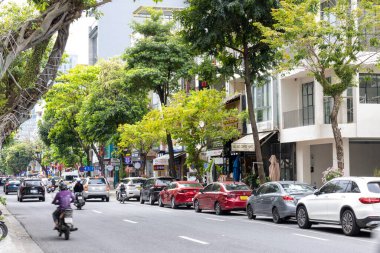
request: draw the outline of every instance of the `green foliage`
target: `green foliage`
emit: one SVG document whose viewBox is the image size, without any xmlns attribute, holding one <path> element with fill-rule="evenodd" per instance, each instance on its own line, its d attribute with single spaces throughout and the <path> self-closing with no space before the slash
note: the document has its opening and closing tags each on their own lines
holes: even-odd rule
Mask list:
<svg viewBox="0 0 380 253">
<path fill-rule="evenodd" d="M 2 3 L 0 5 L 0 36 L 4 36 L 9 34 L 10 32 L 15 31 L 19 28 L 19 26 L 27 20 L 35 17 L 38 13 L 35 7 L 31 5 L 25 4 L 20 4 L 10 1 L 12 2 Z"/>
<path fill-rule="evenodd" d="M 2 153 L 2 157 L 4 160 L 3 162 L 6 167 L 7 171 L 7 173 L 12 174 L 17 174 L 21 172 L 21 171 L 25 171 L 30 162 L 34 159 L 35 155 L 35 151 L 31 142 L 15 142 L 10 145 L 6 147 L 3 148 Z"/>
<path fill-rule="evenodd" d="M 335 168 L 329 168 L 322 172 L 322 182 L 325 183 L 333 179 L 338 177 L 342 177 L 343 176 L 343 172 L 339 169 Z"/>
<path fill-rule="evenodd" d="M 0 197 L 0 204 L 4 205 L 5 207 L 6 203 L 6 198 L 4 197 Z"/>
<path fill-rule="evenodd" d="M 173 95 L 173 99 L 169 105 L 163 109 L 163 121 L 167 131 L 171 133 L 173 136 L 181 145 L 186 146 L 186 151 L 188 154 L 186 163 L 193 166 L 198 172 L 198 176 L 202 176 L 203 170 L 203 161 L 199 160 L 199 155 L 206 146 L 209 141 L 218 140 L 226 141 L 238 136 L 239 133 L 236 127 L 225 124 L 229 119 L 239 116 L 237 110 L 226 110 L 223 102 L 224 96 L 224 92 L 220 92 L 214 89 L 208 89 L 196 92 L 191 92 L 188 97 L 183 91 Z"/>
</svg>

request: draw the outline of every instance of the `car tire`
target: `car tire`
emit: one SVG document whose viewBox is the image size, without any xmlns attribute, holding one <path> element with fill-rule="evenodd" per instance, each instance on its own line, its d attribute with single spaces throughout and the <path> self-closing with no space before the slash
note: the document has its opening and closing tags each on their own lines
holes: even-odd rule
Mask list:
<svg viewBox="0 0 380 253">
<path fill-rule="evenodd" d="M 342 229 L 345 235 L 349 236 L 353 236 L 358 234 L 360 232 L 360 228 L 357 224 L 356 219 L 356 217 L 353 211 L 349 209 L 347 209 L 342 213 L 341 218 Z"/>
<path fill-rule="evenodd" d="M 187 208 L 190 209 L 192 205 L 186 205 Z"/>
<path fill-rule="evenodd" d="M 20 202 L 20 199 L 18 195 L 17 197 L 17 201 Z"/>
<path fill-rule="evenodd" d="M 23 202 L 23 198 L 21 196 L 20 198 L 20 202 Z"/>
<path fill-rule="evenodd" d="M 160 195 L 158 202 L 158 206 L 160 207 L 164 207 L 164 204 L 163 204 L 161 196 Z"/>
<path fill-rule="evenodd" d="M 195 212 L 199 213 L 203 210 L 201 208 L 200 210 L 199 202 L 200 201 L 196 200 L 194 202 L 194 208 Z"/>
<path fill-rule="evenodd" d="M 136 200 L 139 201 L 140 201 L 140 197 L 137 197 Z"/>
<path fill-rule="evenodd" d="M 45 197 L 41 198 L 41 201 L 44 202 L 45 202 Z"/>
<path fill-rule="evenodd" d="M 149 203 L 150 205 L 154 205 L 155 202 L 152 195 L 150 195 L 149 198 Z"/>
<path fill-rule="evenodd" d="M 8 195 L 8 192 L 6 190 L 5 194 Z"/>
<path fill-rule="evenodd" d="M 144 204 L 145 202 L 142 195 L 140 195 L 140 204 Z"/>
<path fill-rule="evenodd" d="M 173 209 L 177 209 L 178 207 L 178 205 L 176 205 L 175 200 L 175 199 L 173 196 L 171 199 L 171 208 Z"/>
<path fill-rule="evenodd" d="M 246 209 L 248 219 L 256 219 L 256 215 L 254 215 L 254 212 L 252 206 L 249 204 L 247 207 L 247 211 Z"/>
<path fill-rule="evenodd" d="M 272 210 L 272 218 L 274 223 L 278 224 L 282 222 L 282 218 L 281 218 L 278 210 L 277 207 L 274 207 Z"/>
<path fill-rule="evenodd" d="M 216 202 L 214 206 L 215 214 L 218 215 L 222 215 L 223 214 L 223 210 L 222 210 L 219 202 Z"/>
<path fill-rule="evenodd" d="M 110 198 L 109 200 L 109 197 L 106 197 L 106 202 L 109 202 Z"/>
<path fill-rule="evenodd" d="M 299 206 L 301 207 L 297 208 L 296 214 L 296 218 L 298 226 L 303 229 L 307 229 L 311 228 L 312 225 L 309 219 L 307 211 L 305 206 Z"/>
</svg>

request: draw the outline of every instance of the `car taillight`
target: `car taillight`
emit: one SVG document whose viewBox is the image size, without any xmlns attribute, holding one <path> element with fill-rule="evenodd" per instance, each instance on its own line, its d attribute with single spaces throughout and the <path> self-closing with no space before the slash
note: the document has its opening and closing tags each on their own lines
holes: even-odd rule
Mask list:
<svg viewBox="0 0 380 253">
<path fill-rule="evenodd" d="M 358 199 L 360 200 L 359 201 L 364 204 L 371 204 L 380 203 L 380 198 L 373 198 L 367 197 L 369 198 L 363 197 Z"/>
<path fill-rule="evenodd" d="M 282 197 L 284 201 L 294 201 L 294 198 L 288 195 Z"/>
</svg>

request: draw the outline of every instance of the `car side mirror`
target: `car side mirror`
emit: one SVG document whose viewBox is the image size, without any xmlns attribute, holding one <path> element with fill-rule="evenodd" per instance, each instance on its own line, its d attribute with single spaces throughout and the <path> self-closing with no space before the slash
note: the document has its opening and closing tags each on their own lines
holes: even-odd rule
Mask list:
<svg viewBox="0 0 380 253">
<path fill-rule="evenodd" d="M 314 193 L 314 195 L 318 196 L 319 195 L 322 193 L 318 190 L 315 190 Z"/>
<path fill-rule="evenodd" d="M 255 189 L 251 191 L 253 192 L 251 194 L 255 196 L 257 195 L 257 191 Z"/>
</svg>

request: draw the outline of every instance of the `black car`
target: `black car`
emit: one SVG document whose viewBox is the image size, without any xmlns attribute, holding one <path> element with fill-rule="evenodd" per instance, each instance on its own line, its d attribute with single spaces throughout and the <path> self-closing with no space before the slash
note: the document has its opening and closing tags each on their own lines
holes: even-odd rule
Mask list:
<svg viewBox="0 0 380 253">
<path fill-rule="evenodd" d="M 45 201 L 45 189 L 41 180 L 37 179 L 26 179 L 22 181 L 18 191 L 17 199 L 21 202 L 25 199 L 30 199 L 37 198 L 41 201 Z"/>
<path fill-rule="evenodd" d="M 11 192 L 17 192 L 20 184 L 20 181 L 16 180 L 11 180 L 7 182 L 4 187 L 4 192 L 6 195 Z"/>
<path fill-rule="evenodd" d="M 140 193 L 140 203 L 143 204 L 147 201 L 152 205 L 157 201 L 158 201 L 159 196 L 159 192 L 165 187 L 169 185 L 170 183 L 174 181 L 174 178 L 170 177 L 154 177 L 146 180 L 142 186 Z"/>
</svg>

